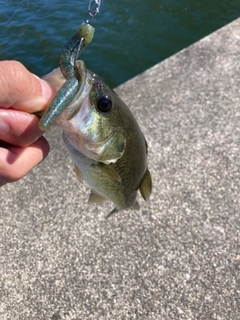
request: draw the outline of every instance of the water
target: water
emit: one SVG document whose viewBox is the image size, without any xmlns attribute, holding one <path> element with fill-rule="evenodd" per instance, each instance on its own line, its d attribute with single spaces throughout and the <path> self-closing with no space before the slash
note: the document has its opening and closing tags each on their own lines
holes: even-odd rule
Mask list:
<svg viewBox="0 0 240 320">
<path fill-rule="evenodd" d="M 93 25 L 96 29 L 94 40 L 80 57 L 86 62 L 88 68 L 103 77 L 109 85 L 115 87 L 150 67 L 198 40 L 217 29 L 239 17 L 239 0 L 202 0 L 198 1 L 190 0 L 150 0 L 146 1 L 134 0 L 123 0 L 119 1 L 107 0 L 102 0 L 101 10 L 94 20 Z M 15 59 L 20 61 L 32 72 L 40 76 L 48 72 L 57 66 L 59 53 L 63 46 L 76 30 L 85 17 L 87 11 L 88 1 L 47 0 L 23 1 L 19 0 L 5 1 L 0 0 L 0 59 Z"/>
</svg>

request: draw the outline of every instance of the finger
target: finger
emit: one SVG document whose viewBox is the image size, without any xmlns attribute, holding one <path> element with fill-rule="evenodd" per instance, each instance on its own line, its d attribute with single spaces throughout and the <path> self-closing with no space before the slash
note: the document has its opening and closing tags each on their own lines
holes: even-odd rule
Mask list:
<svg viewBox="0 0 240 320">
<path fill-rule="evenodd" d="M 17 147 L 13 146 L 8 148 L 9 149 L 0 148 L 0 185 L 3 185 L 9 182 L 14 182 L 22 178 L 38 164 L 46 157 L 49 151 L 49 145 L 45 138 L 41 137 L 29 147 Z"/>
<path fill-rule="evenodd" d="M 47 82 L 51 84 L 53 88 L 57 91 L 59 90 L 66 80 L 63 75 L 60 69 L 61 68 L 57 68 L 55 69 L 54 69 L 49 73 L 43 76 L 42 79 L 46 80 Z"/>
<path fill-rule="evenodd" d="M 45 109 L 54 96 L 55 94 L 55 89 L 44 80 L 40 79 L 36 76 L 31 73 L 20 63 L 16 61 L 0 61 L 0 107 L 8 108 L 11 107 L 15 109 L 22 110 L 31 113 L 39 111 Z"/>
<path fill-rule="evenodd" d="M 38 127 L 39 118 L 37 116 L 21 111 L 10 109 L 0 109 L 0 140 L 4 141 L 10 144 L 17 146 L 27 146 L 31 144 L 39 138 L 43 133 Z"/>
</svg>

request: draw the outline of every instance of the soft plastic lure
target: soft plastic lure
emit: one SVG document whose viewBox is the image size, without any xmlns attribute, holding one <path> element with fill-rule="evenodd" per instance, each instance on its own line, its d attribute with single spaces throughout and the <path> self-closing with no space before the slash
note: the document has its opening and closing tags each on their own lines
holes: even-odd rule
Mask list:
<svg viewBox="0 0 240 320">
<path fill-rule="evenodd" d="M 83 89 L 85 85 L 87 72 L 85 68 L 80 67 L 82 61 L 77 61 L 78 56 L 84 49 L 93 39 L 95 29 L 88 23 L 84 22 L 86 23 L 82 23 L 77 31 L 65 46 L 60 55 L 59 64 L 62 74 L 67 79 L 56 95 L 49 106 L 45 111 L 42 116 L 39 122 L 39 128 L 44 131 L 50 128 L 50 127 L 76 97 L 81 95 Z"/>
</svg>

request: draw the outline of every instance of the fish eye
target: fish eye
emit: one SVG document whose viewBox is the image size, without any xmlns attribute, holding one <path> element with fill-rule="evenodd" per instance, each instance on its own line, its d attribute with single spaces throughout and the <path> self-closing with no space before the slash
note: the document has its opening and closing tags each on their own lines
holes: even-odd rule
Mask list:
<svg viewBox="0 0 240 320">
<path fill-rule="evenodd" d="M 112 102 L 110 97 L 108 96 L 103 96 L 98 100 L 97 105 L 98 111 L 100 111 L 102 113 L 107 113 L 111 111 L 112 107 Z"/>
</svg>

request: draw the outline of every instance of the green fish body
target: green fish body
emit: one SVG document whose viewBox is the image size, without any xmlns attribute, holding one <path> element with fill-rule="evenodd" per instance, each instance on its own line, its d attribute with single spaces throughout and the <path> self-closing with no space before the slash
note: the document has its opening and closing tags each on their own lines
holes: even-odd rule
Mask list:
<svg viewBox="0 0 240 320">
<path fill-rule="evenodd" d="M 81 93 L 66 109 L 54 124 L 63 129 L 63 140 L 75 165 L 75 171 L 80 182 L 85 181 L 91 189 L 89 203 L 100 203 L 106 200 L 114 202 L 115 208 L 111 213 L 130 208 L 139 208 L 136 198 L 139 189 L 144 199 L 148 200 L 151 193 L 152 184 L 147 162 L 147 144 L 143 134 L 138 124 L 130 110 L 117 94 L 106 85 L 100 77 L 87 70 L 83 62 L 79 63 L 79 68 L 86 69 L 80 71 L 87 74 L 85 85 Z"/>
</svg>

